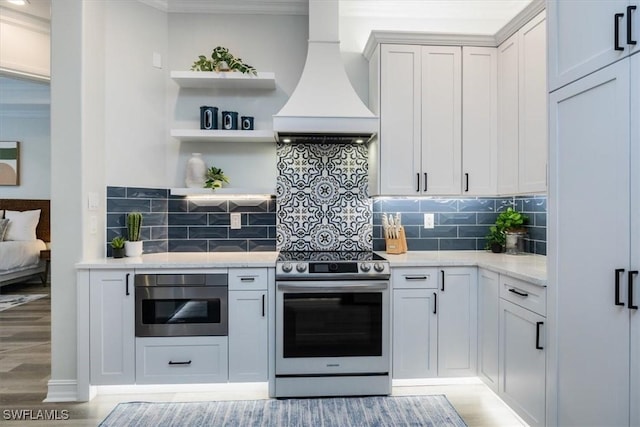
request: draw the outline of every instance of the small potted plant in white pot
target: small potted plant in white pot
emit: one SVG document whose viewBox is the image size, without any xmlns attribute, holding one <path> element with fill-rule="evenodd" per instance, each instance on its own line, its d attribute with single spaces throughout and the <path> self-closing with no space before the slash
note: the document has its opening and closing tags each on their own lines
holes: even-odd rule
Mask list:
<svg viewBox="0 0 640 427">
<path fill-rule="evenodd" d="M 111 243 L 112 251 L 113 258 L 123 258 L 125 254 L 125 241 L 124 237 L 120 236 L 117 236 L 112 239 Z"/>
<path fill-rule="evenodd" d="M 523 226 L 525 222 L 528 218 L 524 215 L 511 207 L 499 214 L 496 220 L 496 227 L 504 231 L 505 237 L 505 245 L 507 254 L 517 254 L 521 252 L 518 242 L 523 240 L 526 235 L 526 230 Z"/>
<path fill-rule="evenodd" d="M 128 239 L 125 243 L 125 255 L 128 257 L 138 257 L 142 255 L 143 249 L 143 243 L 140 239 L 140 234 L 142 222 L 142 214 L 139 212 L 132 212 L 127 215 L 127 221 Z"/>
</svg>

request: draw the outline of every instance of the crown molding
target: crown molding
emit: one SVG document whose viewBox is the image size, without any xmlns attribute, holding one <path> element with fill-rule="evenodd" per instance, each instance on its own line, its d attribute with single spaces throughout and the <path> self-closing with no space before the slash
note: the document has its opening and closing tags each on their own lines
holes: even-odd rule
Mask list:
<svg viewBox="0 0 640 427">
<path fill-rule="evenodd" d="M 189 13 L 198 14 L 202 13 L 219 14 L 247 14 L 270 15 L 308 15 L 308 2 L 305 0 L 244 0 L 240 1 L 236 0 L 222 0 L 205 2 L 196 0 L 182 0 L 178 1 L 168 0 L 137 0 L 142 3 L 168 13 Z"/>
<path fill-rule="evenodd" d="M 545 0 L 533 0 L 530 4 L 504 26 L 495 34 L 496 46 L 498 46 L 514 34 L 527 23 L 546 8 Z"/>
</svg>

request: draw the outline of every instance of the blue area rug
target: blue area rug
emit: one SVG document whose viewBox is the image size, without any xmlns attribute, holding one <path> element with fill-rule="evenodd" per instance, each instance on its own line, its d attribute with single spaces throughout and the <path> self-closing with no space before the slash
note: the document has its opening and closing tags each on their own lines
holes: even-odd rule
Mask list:
<svg viewBox="0 0 640 427">
<path fill-rule="evenodd" d="M 358 397 L 305 399 L 196 402 L 174 403 L 161 403 L 135 402 L 119 404 L 99 426 L 103 427 L 116 426 L 190 427 L 219 426 L 265 427 L 306 426 L 314 427 L 415 426 L 444 426 L 467 427 L 464 422 L 444 395 L 428 396 L 370 397 Z"/>
</svg>

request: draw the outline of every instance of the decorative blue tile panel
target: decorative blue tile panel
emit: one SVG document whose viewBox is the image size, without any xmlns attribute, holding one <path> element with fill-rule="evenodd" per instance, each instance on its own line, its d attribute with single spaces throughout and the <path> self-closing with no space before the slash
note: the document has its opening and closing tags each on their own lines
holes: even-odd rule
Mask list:
<svg viewBox="0 0 640 427">
<path fill-rule="evenodd" d="M 250 252 L 269 251 L 276 251 L 276 243 L 274 239 L 267 239 L 265 240 L 249 240 L 248 242 L 249 248 L 248 248 Z"/>
<path fill-rule="evenodd" d="M 248 252 L 248 240 L 208 240 L 208 248 L 209 252 Z"/>
<path fill-rule="evenodd" d="M 168 244 L 169 252 L 207 252 L 208 246 L 207 240 L 201 240 L 190 239 L 186 240 L 169 240 Z"/>
<path fill-rule="evenodd" d="M 225 239 L 229 237 L 229 231 L 227 227 L 220 226 L 218 227 L 209 226 L 205 227 L 195 227 L 191 226 L 189 229 L 188 235 L 189 239 Z"/>
<path fill-rule="evenodd" d="M 128 199 L 136 198 L 151 199 L 167 199 L 168 195 L 168 190 L 166 189 L 139 188 L 132 187 L 128 187 L 126 194 Z"/>
<path fill-rule="evenodd" d="M 278 143 L 277 148 L 278 163 L 276 220 L 277 228 L 277 247 L 282 250 L 370 250 L 372 246 L 372 203 L 368 195 L 368 157 L 367 146 L 360 144 L 288 144 Z"/>
</svg>

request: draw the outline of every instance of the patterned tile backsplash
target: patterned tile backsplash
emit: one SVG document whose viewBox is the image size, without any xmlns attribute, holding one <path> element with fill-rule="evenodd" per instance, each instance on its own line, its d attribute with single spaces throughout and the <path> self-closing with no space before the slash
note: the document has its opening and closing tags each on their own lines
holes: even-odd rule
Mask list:
<svg viewBox="0 0 640 427">
<path fill-rule="evenodd" d="M 168 189 L 160 189 L 125 187 L 107 187 L 107 256 L 111 256 L 111 247 L 109 243 L 113 237 L 120 235 L 127 237 L 126 214 L 133 211 L 139 211 L 143 214 L 142 239 L 144 243 L 144 253 L 171 252 L 272 251 L 276 248 L 275 213 L 275 199 L 219 200 L 188 198 L 181 196 L 171 196 Z M 242 229 L 230 229 L 230 213 L 240 213 Z"/>
<path fill-rule="evenodd" d="M 277 246 L 279 250 L 323 250 L 327 251 L 340 250 L 372 250 L 372 202 L 368 195 L 368 169 L 367 146 L 360 144 L 290 144 L 278 143 L 277 148 L 278 167 L 277 188 Z"/>
<path fill-rule="evenodd" d="M 373 250 L 385 250 L 385 244 L 381 224 L 382 213 L 400 213 L 407 238 L 408 250 L 483 250 L 486 243 L 485 239 L 489 226 L 494 224 L 498 213 L 510 206 L 523 213 L 528 217 L 526 247 L 528 252 L 546 255 L 546 196 L 517 196 L 519 197 L 473 198 L 376 198 L 373 203 Z M 431 229 L 424 229 L 424 213 L 434 213 L 435 228 Z"/>
</svg>

